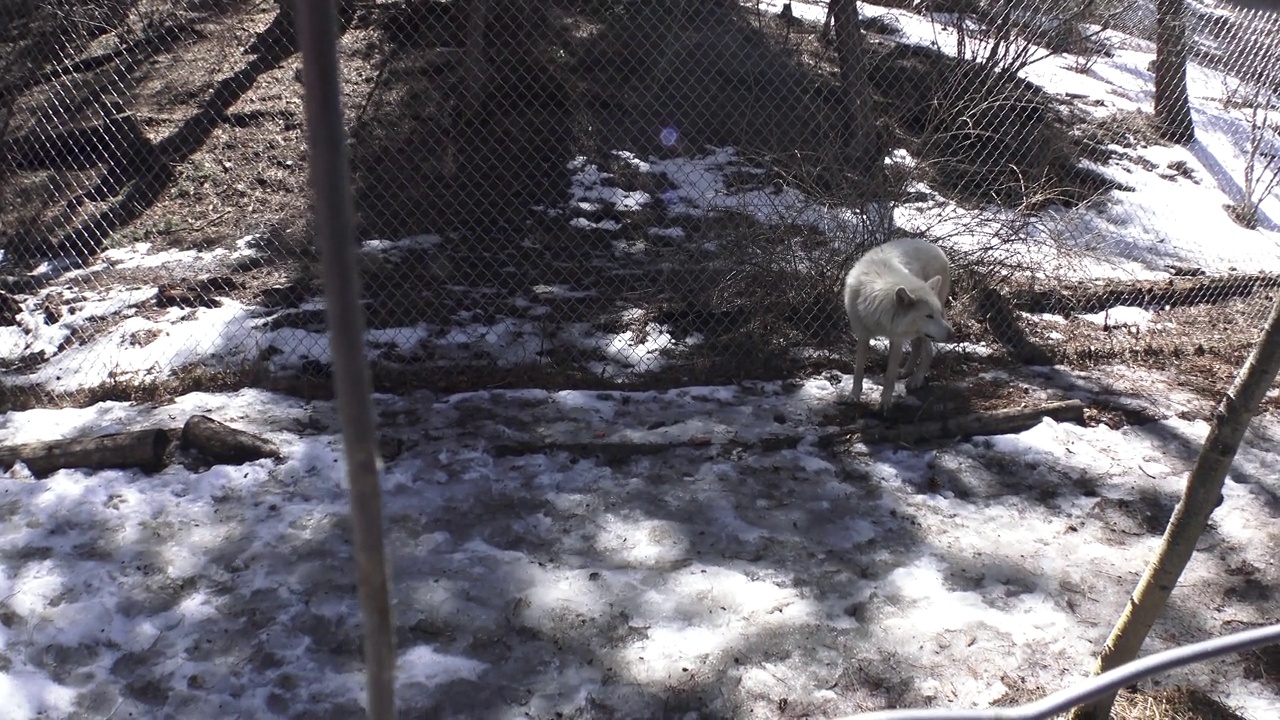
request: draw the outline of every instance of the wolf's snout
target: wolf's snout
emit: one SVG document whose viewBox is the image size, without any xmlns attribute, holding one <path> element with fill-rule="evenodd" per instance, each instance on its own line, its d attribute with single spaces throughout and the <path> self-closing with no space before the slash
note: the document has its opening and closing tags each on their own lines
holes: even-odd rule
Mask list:
<svg viewBox="0 0 1280 720">
<path fill-rule="evenodd" d="M 952 342 L 956 336 L 953 328 L 949 324 L 945 324 L 943 330 L 940 332 L 929 334 L 929 339 L 938 342 Z"/>
</svg>

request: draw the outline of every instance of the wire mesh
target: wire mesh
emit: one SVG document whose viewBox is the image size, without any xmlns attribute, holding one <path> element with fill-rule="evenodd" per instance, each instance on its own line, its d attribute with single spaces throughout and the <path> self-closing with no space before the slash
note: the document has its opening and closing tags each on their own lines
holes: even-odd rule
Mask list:
<svg viewBox="0 0 1280 720">
<path fill-rule="evenodd" d="M 1168 144 L 1151 110 L 1160 19 L 1156 4 L 1095 0 L 937 0 L 873 4 L 744 0 L 396 0 L 344 0 L 340 5 L 340 46 L 370 360 L 378 389 L 543 386 L 668 386 L 851 368 L 852 344 L 839 293 L 845 274 L 862 252 L 894 236 L 922 236 L 948 251 L 954 274 L 949 310 L 958 341 L 942 346 L 932 374 L 940 384 L 1016 363 L 1175 363 L 1198 357 L 1218 380 L 1230 374 L 1209 362 L 1241 359 L 1257 335 L 1276 284 L 1277 20 L 1269 14 L 1199 2 L 1186 5 L 1187 87 L 1198 139 L 1181 149 Z M 251 385 L 304 389 L 330 374 L 322 291 L 308 198 L 300 68 L 289 3 L 200 0 L 59 0 L 0 4 L 0 244 L 0 378 L 7 404 L 61 403 Z"/>
</svg>

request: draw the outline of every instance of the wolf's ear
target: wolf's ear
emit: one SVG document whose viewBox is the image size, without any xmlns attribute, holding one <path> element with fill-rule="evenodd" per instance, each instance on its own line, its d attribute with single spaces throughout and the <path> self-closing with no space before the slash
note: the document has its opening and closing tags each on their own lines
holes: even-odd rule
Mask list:
<svg viewBox="0 0 1280 720">
<path fill-rule="evenodd" d="M 942 276 L 936 276 L 927 281 L 926 286 L 929 291 L 936 294 L 942 282 Z"/>
<path fill-rule="evenodd" d="M 902 286 L 898 286 L 895 292 L 895 297 L 896 303 L 900 306 L 908 306 L 915 303 L 916 299 L 906 287 Z"/>
</svg>

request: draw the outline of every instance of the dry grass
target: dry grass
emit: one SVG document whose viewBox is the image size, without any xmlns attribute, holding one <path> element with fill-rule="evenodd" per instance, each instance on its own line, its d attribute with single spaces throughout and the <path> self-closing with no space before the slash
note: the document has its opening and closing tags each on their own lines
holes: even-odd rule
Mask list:
<svg viewBox="0 0 1280 720">
<path fill-rule="evenodd" d="M 1119 326 L 1109 327 L 1078 318 L 1070 318 L 1060 323 L 1023 318 L 1025 332 L 1033 341 L 1049 351 L 1055 360 L 1069 367 L 1086 368 L 1123 363 L 1135 368 L 1148 368 L 1161 371 L 1176 370 L 1174 378 L 1180 388 L 1216 403 L 1252 350 L 1274 303 L 1274 295 L 1261 293 L 1250 297 L 1237 298 L 1215 303 L 1194 304 L 1154 310 L 1147 327 L 1142 329 Z"/>
<path fill-rule="evenodd" d="M 1192 688 L 1173 687 L 1146 692 L 1122 692 L 1117 699 L 1112 715 L 1113 720 L 1246 720 L 1239 713 L 1200 690 Z"/>
<path fill-rule="evenodd" d="M 55 392 L 23 386 L 0 384 L 0 406 L 7 410 L 18 411 L 37 408 L 86 407 L 97 403 L 110 401 L 140 403 L 162 404 L 182 395 L 195 392 L 230 392 L 253 387 L 276 390 L 306 396 L 301 385 L 292 384 L 272 375 L 264 365 L 247 363 L 239 367 L 214 368 L 198 365 L 183 366 L 160 378 L 131 376 L 114 379 L 82 389 Z"/>
<path fill-rule="evenodd" d="M 1117 697 L 1111 716 L 1112 720 L 1246 720 L 1241 715 L 1204 692 L 1194 688 L 1176 686 L 1151 690 L 1122 690 Z M 1008 691 L 993 703 L 993 707 L 1012 707 L 1026 704 L 1042 699 L 1047 692 L 1016 677 L 1008 676 L 1002 679 Z M 1060 714 L 1054 720 L 1067 718 L 1068 714 Z"/>
</svg>

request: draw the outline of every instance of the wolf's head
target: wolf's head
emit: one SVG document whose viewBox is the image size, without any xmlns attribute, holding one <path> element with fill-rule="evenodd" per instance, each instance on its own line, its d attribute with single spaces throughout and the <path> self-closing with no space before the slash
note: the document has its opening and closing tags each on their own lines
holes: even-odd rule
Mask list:
<svg viewBox="0 0 1280 720">
<path fill-rule="evenodd" d="M 899 285 L 895 292 L 895 309 L 893 325 L 893 335 L 900 337 L 914 337 L 923 336 L 936 342 L 950 342 L 954 336 L 953 328 L 947 321 L 942 303 L 938 297 L 938 290 L 942 281 L 942 277 L 935 277 L 914 289 Z"/>
</svg>

